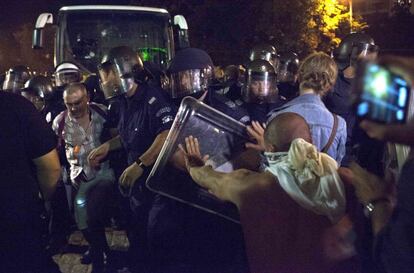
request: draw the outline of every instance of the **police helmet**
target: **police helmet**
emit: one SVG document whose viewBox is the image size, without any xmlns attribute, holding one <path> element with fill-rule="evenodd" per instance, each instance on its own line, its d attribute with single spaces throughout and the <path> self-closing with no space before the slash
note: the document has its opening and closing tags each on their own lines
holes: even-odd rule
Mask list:
<svg viewBox="0 0 414 273">
<path fill-rule="evenodd" d="M 30 79 L 25 83 L 24 87 L 21 91 L 21 95 L 31 101 L 40 112 L 46 106 L 46 101 L 52 99 L 54 88 L 53 90 L 52 82 L 49 78 L 41 75 L 37 75 Z"/>
<path fill-rule="evenodd" d="M 168 73 L 170 77 L 170 90 L 172 98 L 180 98 L 200 92 L 206 91 L 213 78 L 213 63 L 209 55 L 203 50 L 195 48 L 186 48 L 177 52 L 170 64 L 168 69 Z"/>
<path fill-rule="evenodd" d="M 32 73 L 30 69 L 26 66 L 22 65 L 18 65 L 9 69 L 6 73 L 2 88 L 4 91 L 17 92 L 24 87 L 25 82 L 29 80 L 32 77 Z"/>
<path fill-rule="evenodd" d="M 137 52 L 136 52 L 131 48 L 127 46 L 120 46 L 111 49 L 103 58 L 101 63 L 98 68 L 101 84 L 101 88 L 105 95 L 106 100 L 107 99 L 127 93 L 137 83 L 142 83 L 148 80 L 148 74 L 144 68 L 143 63 Z"/>
<path fill-rule="evenodd" d="M 242 88 L 242 97 L 245 102 L 250 103 L 272 103 L 277 101 L 278 93 L 276 78 L 276 74 L 274 69 L 272 65 L 268 61 L 264 60 L 254 60 L 248 64 L 246 69 L 245 76 L 245 83 Z"/>
<path fill-rule="evenodd" d="M 62 87 L 70 83 L 76 82 L 80 82 L 82 80 L 82 76 L 80 68 L 75 64 L 70 62 L 62 62 L 62 63 L 57 66 L 56 66 L 54 75 L 55 79 L 55 83 L 57 87 Z"/>
<path fill-rule="evenodd" d="M 279 61 L 280 61 L 277 72 L 277 78 L 278 82 L 288 82 L 292 83 L 296 81 L 295 80 L 299 67 L 299 58 L 297 54 L 291 51 L 287 51 L 285 52 L 281 52 L 279 56 Z"/>
<path fill-rule="evenodd" d="M 365 57 L 371 54 L 375 54 L 375 57 L 380 48 L 375 44 L 373 39 L 368 35 L 364 33 L 351 33 L 344 38 L 339 45 L 333 52 L 334 57 L 340 69 L 343 70 L 349 66 L 355 65 L 358 57 Z"/>
<path fill-rule="evenodd" d="M 279 64 L 279 57 L 275 47 L 269 44 L 261 44 L 254 46 L 250 52 L 250 61 L 259 60 L 257 59 L 265 60 L 271 63 L 275 70 L 276 71 Z"/>
</svg>

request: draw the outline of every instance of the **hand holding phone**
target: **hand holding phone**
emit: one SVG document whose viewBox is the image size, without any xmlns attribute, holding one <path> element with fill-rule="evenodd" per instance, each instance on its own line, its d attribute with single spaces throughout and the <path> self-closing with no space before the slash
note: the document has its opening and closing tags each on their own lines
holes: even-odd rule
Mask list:
<svg viewBox="0 0 414 273">
<path fill-rule="evenodd" d="M 372 62 L 367 62 L 360 65 L 357 70 L 357 76 L 354 85 L 354 92 L 357 96 L 356 103 L 356 114 L 359 119 L 367 119 L 386 124 L 405 123 L 407 116 L 411 87 L 408 81 L 401 76 L 393 72 L 385 66 Z"/>
</svg>

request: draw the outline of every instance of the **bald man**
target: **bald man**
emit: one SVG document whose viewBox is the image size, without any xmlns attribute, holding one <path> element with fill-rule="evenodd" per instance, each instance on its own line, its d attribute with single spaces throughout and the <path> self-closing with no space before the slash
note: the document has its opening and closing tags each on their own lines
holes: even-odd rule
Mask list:
<svg viewBox="0 0 414 273">
<path fill-rule="evenodd" d="M 198 140 L 190 136 L 186 140 L 186 149 L 185 153 L 187 168 L 194 181 L 220 199 L 234 203 L 239 209 L 251 272 L 326 272 L 329 267 L 324 255 L 323 244 L 323 232 L 343 215 L 345 206 L 343 187 L 336 172 L 338 167 L 334 159 L 325 154 L 318 153 L 315 146 L 311 145 L 311 136 L 309 127 L 302 117 L 293 113 L 284 113 L 273 119 L 269 124 L 264 134 L 266 153 L 269 165 L 265 172 L 259 173 L 243 169 L 237 170 L 230 173 L 222 173 L 213 170 L 211 166 L 204 165 L 198 145 Z"/>
</svg>

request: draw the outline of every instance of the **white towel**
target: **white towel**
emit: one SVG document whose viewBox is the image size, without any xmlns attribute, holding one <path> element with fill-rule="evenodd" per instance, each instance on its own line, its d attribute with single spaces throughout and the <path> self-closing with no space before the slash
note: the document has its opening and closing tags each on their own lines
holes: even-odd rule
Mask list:
<svg viewBox="0 0 414 273">
<path fill-rule="evenodd" d="M 337 172 L 338 166 L 336 161 L 328 155 L 323 153 L 318 152 L 315 146 L 300 138 L 293 141 L 289 150 L 287 153 L 265 153 L 269 166 L 265 169 L 277 177 L 280 185 L 299 205 L 320 215 L 325 215 L 334 223 L 340 220 L 345 212 L 346 201 L 345 200 L 345 192 L 343 184 Z"/>
</svg>

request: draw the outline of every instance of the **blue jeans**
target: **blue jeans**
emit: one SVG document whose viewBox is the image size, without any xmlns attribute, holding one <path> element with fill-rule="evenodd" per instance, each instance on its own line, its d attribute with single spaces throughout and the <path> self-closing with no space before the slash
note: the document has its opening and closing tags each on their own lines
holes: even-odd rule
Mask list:
<svg viewBox="0 0 414 273">
<path fill-rule="evenodd" d="M 96 188 L 97 190 L 99 185 L 99 190 L 107 188 L 111 188 L 112 184 L 115 179 L 112 169 L 102 171 L 98 173 L 95 178 L 89 181 L 82 181 L 79 186 L 77 193 L 74 200 L 74 209 L 76 222 L 79 229 L 83 230 L 89 227 L 88 223 L 90 216 L 88 216 L 88 205 L 89 193 Z M 102 202 L 102 207 L 107 200 L 99 200 L 99 202 Z"/>
</svg>

